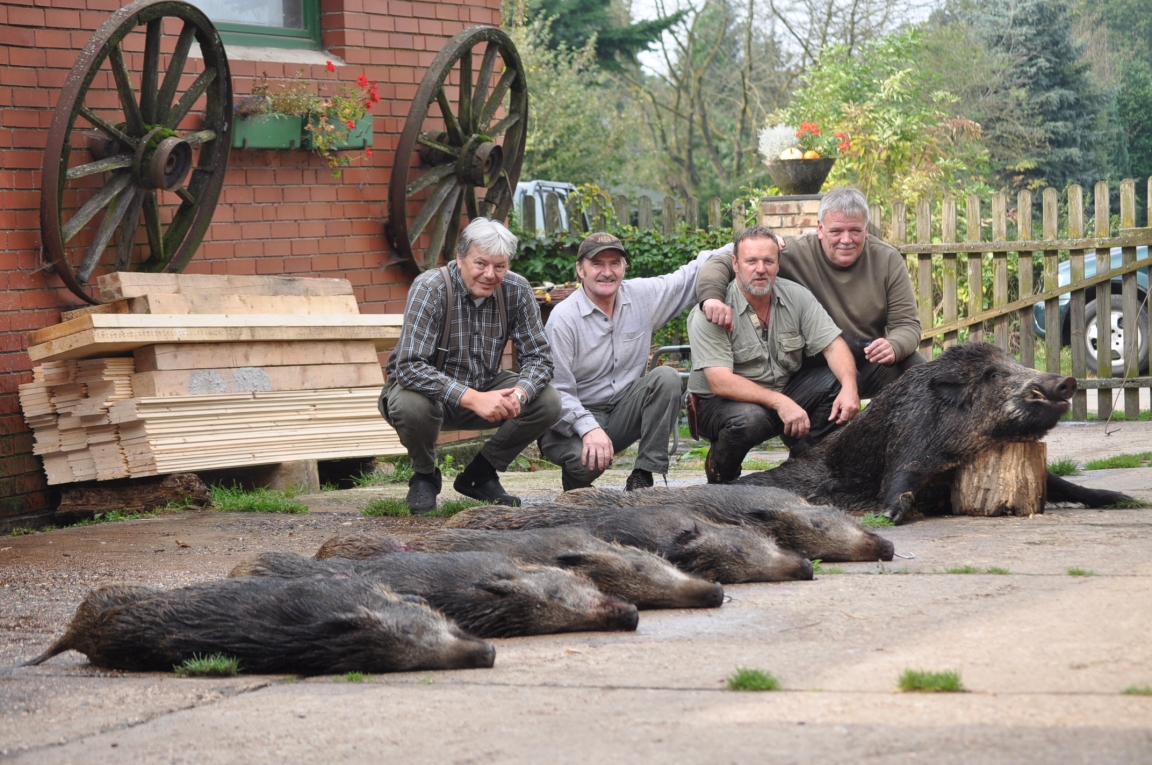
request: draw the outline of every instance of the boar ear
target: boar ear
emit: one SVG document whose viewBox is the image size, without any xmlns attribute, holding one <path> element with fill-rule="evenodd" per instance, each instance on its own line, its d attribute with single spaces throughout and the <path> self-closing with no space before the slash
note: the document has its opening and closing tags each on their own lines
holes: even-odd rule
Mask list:
<svg viewBox="0 0 1152 765">
<path fill-rule="evenodd" d="M 588 554 L 579 552 L 567 552 L 556 555 L 555 560 L 558 565 L 562 567 L 574 567 L 585 566 L 591 563 L 591 558 Z"/>
<path fill-rule="evenodd" d="M 957 376 L 946 375 L 932 378 L 930 384 L 938 399 L 950 406 L 960 408 L 968 407 L 971 403 L 971 387 Z"/>
<path fill-rule="evenodd" d="M 511 579 L 491 579 L 490 580 L 478 581 L 473 584 L 476 588 L 490 593 L 499 597 L 506 597 L 512 594 L 514 590 Z"/>
<path fill-rule="evenodd" d="M 684 547 L 690 544 L 701 536 L 701 532 L 698 525 L 694 523 L 691 528 L 681 530 L 676 536 L 674 540 L 674 544 L 680 547 Z"/>
</svg>

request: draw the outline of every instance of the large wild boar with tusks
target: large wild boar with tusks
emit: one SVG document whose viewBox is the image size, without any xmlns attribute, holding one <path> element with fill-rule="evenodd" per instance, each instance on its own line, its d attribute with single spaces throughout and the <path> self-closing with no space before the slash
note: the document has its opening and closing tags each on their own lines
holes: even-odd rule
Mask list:
<svg viewBox="0 0 1152 765">
<path fill-rule="evenodd" d="M 851 510 L 880 512 L 899 524 L 915 506 L 939 501 L 940 489 L 949 485 L 955 469 L 994 445 L 1006 442 L 1039 441 L 1070 407 L 1069 401 L 1077 388 L 1074 378 L 1038 372 L 1020 365 L 1001 349 L 986 343 L 969 343 L 948 348 L 938 359 L 911 369 L 877 396 L 856 419 L 800 456 L 772 470 L 749 474 L 737 483 L 786 488 L 812 501 Z M 1084 488 L 1048 473 L 1047 482 L 1048 502 L 1103 507 L 1131 499 L 1122 493 Z"/>
</svg>

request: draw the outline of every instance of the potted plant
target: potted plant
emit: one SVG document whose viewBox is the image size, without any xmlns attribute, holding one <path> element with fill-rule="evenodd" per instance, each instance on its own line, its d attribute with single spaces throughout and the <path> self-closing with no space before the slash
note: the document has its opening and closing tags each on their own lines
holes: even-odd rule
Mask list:
<svg viewBox="0 0 1152 765">
<path fill-rule="evenodd" d="M 253 86 L 251 95 L 238 99 L 235 105 L 236 122 L 233 133 L 233 146 L 237 148 L 258 149 L 291 149 L 300 148 L 313 151 L 325 158 L 337 177 L 342 167 L 350 164 L 351 158 L 337 152 L 362 148 L 368 156 L 372 155 L 373 120 L 369 110 L 379 101 L 378 86 L 364 75 L 357 77 L 356 87 L 341 85 L 335 94 L 327 96 L 312 92 L 312 84 L 304 79 L 302 71 L 292 79 L 273 83 L 265 76 Z M 335 72 L 337 67 L 331 62 L 327 63 L 328 72 Z"/>
<path fill-rule="evenodd" d="M 760 154 L 775 184 L 784 194 L 795 195 L 818 194 L 839 154 L 850 147 L 849 137 L 844 132 L 824 133 L 816 122 L 801 122 L 798 128 L 785 125 L 766 126 L 760 133 Z"/>
</svg>

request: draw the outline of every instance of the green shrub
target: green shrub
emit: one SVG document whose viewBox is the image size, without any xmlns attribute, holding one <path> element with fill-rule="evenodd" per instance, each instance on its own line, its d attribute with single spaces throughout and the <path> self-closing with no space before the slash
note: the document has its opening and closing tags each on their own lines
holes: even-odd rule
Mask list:
<svg viewBox="0 0 1152 765">
<path fill-rule="evenodd" d="M 234 676 L 240 673 L 240 666 L 239 659 L 218 653 L 205 656 L 196 655 L 173 667 L 173 671 L 177 677 L 219 677 Z"/>
<path fill-rule="evenodd" d="M 1067 459 L 1049 463 L 1048 470 L 1053 474 L 1059 476 L 1068 476 L 1077 475 L 1080 473 L 1078 463 L 1074 460 Z"/>
<path fill-rule="evenodd" d="M 729 690 L 740 691 L 772 691 L 779 690 L 780 684 L 771 674 L 761 670 L 746 668 L 738 668 L 734 674 L 728 677 L 726 682 Z"/>
<path fill-rule="evenodd" d="M 913 670 L 906 670 L 899 679 L 899 686 L 902 691 L 909 692 L 965 692 L 959 674 L 953 671 L 939 672 L 933 672 Z"/>
</svg>

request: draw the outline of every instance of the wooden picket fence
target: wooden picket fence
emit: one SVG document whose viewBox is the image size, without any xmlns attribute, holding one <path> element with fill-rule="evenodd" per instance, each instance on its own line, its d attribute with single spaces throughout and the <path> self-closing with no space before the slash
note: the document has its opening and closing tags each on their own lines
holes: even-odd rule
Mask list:
<svg viewBox="0 0 1152 765">
<path fill-rule="evenodd" d="M 1111 353 L 1111 304 L 1095 314 L 1096 348 L 1101 348 L 1095 369 L 1088 369 L 1086 311 L 1099 285 L 1121 276 L 1122 327 L 1136 327 L 1139 320 L 1152 345 L 1145 292 L 1137 283 L 1137 271 L 1152 267 L 1152 256 L 1137 261 L 1137 246 L 1148 245 L 1152 254 L 1152 227 L 1136 228 L 1136 182 L 1127 179 L 1120 184 L 1119 224 L 1113 232 L 1109 184 L 1100 181 L 1093 189 L 1095 231 L 1087 236 L 1083 188 L 1073 185 L 1066 190 L 1062 213 L 1060 193 L 1051 187 L 1041 193 L 1040 237 L 1034 236 L 1032 191 L 1018 193 L 1012 208 L 1008 194 L 996 193 L 991 200 L 991 226 L 985 226 L 986 203 L 975 195 L 966 196 L 962 216 L 955 197 L 921 200 L 915 207 L 910 238 L 908 207 L 897 202 L 886 217 L 879 205 L 871 205 L 871 229 L 906 255 L 919 306 L 922 334 L 921 351 L 928 359 L 961 340 L 993 342 L 1033 369 L 1036 364 L 1036 338 L 1033 332 L 1033 311 L 1037 302 L 1045 305 L 1044 367 L 1048 372 L 1060 373 L 1062 337 L 1070 336 L 1072 374 L 1079 383 L 1072 407 L 1072 419 L 1087 420 L 1087 389 L 1099 390 L 1097 414 L 1102 420 L 1112 414 L 1113 400 L 1106 392 L 1123 388 L 1123 412 L 1128 419 L 1139 416 L 1139 388 L 1152 388 L 1152 378 L 1130 364 L 1120 376 L 1113 375 Z M 745 211 L 736 204 L 728 214 L 720 198 L 707 199 L 702 217 L 700 201 L 691 197 L 681 203 L 666 195 L 657 210 L 649 196 L 640 196 L 634 204 L 623 194 L 612 199 L 616 218 L 646 230 L 655 229 L 658 216 L 661 231 L 669 235 L 679 222 L 709 230 L 730 224 L 738 234 L 744 229 Z M 1122 247 L 1122 265 L 1085 278 L 1085 254 L 1094 251 L 1099 263 L 1110 265 L 1113 247 Z M 553 234 L 561 229 L 560 200 L 554 193 L 545 197 L 545 231 Z M 574 198 L 568 200 L 569 232 L 579 234 L 586 230 Z M 1138 359 L 1139 332 L 1124 332 L 1123 359 Z M 522 212 L 524 222 L 536 221 L 535 199 L 526 196 Z M 1060 325 L 1059 296 L 1071 293 L 1066 328 Z M 603 230 L 607 220 L 595 207 L 589 213 L 593 230 Z M 1067 260 L 1072 283 L 1058 285 L 1058 268 Z M 1148 221 L 1152 221 L 1152 180 L 1147 179 Z M 1043 265 L 1040 279 L 1033 278 L 1036 263 Z M 1010 260 L 1017 266 L 1015 280 L 1010 278 Z"/>
</svg>

